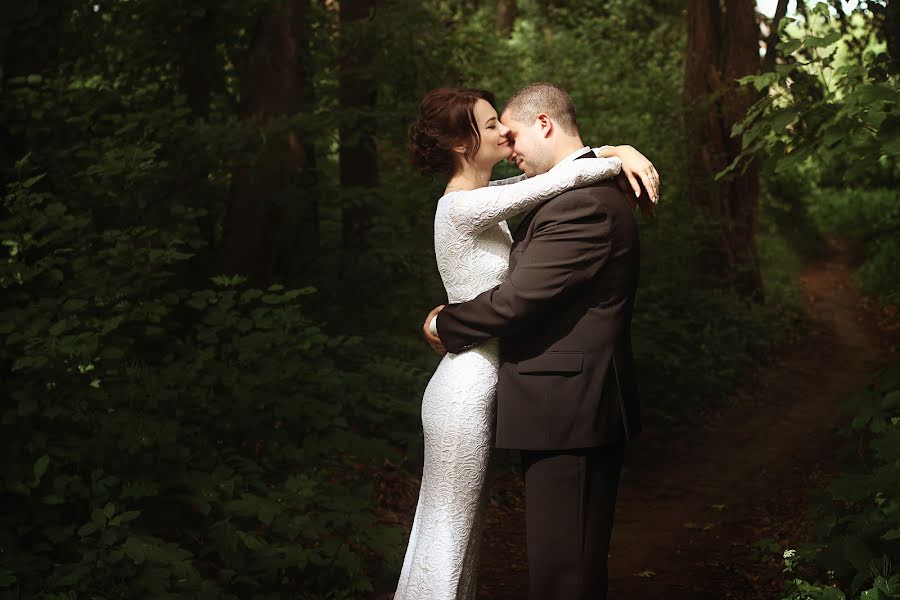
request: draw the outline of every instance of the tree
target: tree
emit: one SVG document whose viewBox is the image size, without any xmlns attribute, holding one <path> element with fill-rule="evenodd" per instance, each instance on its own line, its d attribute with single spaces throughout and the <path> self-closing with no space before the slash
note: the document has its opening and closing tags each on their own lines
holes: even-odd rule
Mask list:
<svg viewBox="0 0 900 600">
<path fill-rule="evenodd" d="M 495 27 L 498 33 L 506 36 L 510 35 L 513 29 L 518 12 L 518 8 L 515 0 L 496 0 L 495 21 Z"/>
<path fill-rule="evenodd" d="M 759 31 L 755 17 L 754 2 L 746 0 L 688 0 L 688 36 L 685 66 L 684 97 L 688 109 L 686 125 L 690 142 L 689 170 L 692 200 L 713 218 L 714 228 L 707 247 L 702 252 L 701 259 L 711 281 L 732 287 L 747 298 L 762 302 L 763 288 L 756 249 L 757 213 L 759 190 L 759 163 L 753 160 L 742 173 L 716 182 L 714 177 L 731 163 L 741 150 L 741 139 L 731 137 L 732 127 L 744 118 L 756 98 L 753 89 L 737 84 L 736 79 L 757 73 L 759 66 Z"/>
<path fill-rule="evenodd" d="M 378 183 L 378 166 L 375 142 L 374 112 L 377 98 L 377 84 L 371 68 L 376 49 L 373 28 L 365 26 L 375 11 L 375 0 L 341 0 L 339 9 L 341 44 L 339 95 L 340 108 L 344 114 L 340 128 L 340 179 L 343 195 L 341 222 L 341 248 L 339 276 L 342 280 L 350 276 L 365 245 L 365 239 L 371 223 L 373 195 Z"/>
<path fill-rule="evenodd" d="M 308 199 L 307 208 L 314 218 L 302 221 L 297 217 L 296 195 L 313 187 L 300 184 L 314 159 L 310 144 L 294 124 L 272 129 L 273 122 L 294 116 L 311 104 L 308 64 L 308 30 L 309 0 L 280 0 L 271 4 L 259 17 L 240 81 L 240 117 L 258 131 L 263 140 L 254 161 L 237 165 L 233 172 L 222 252 L 225 271 L 247 276 L 251 283 L 261 285 L 270 282 L 276 274 L 285 277 L 291 273 L 300 222 L 317 223 L 315 198 Z"/>
</svg>

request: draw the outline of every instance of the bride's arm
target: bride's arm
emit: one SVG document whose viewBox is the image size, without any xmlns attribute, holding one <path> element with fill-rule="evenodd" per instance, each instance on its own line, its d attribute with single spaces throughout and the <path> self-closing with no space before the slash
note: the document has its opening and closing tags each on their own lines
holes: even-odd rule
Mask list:
<svg viewBox="0 0 900 600">
<path fill-rule="evenodd" d="M 524 174 L 520 175 L 497 180 L 493 180 L 489 182 L 489 186 L 506 185 L 517 183 L 526 179 L 528 177 Z"/>
<path fill-rule="evenodd" d="M 654 203 L 658 202 L 659 194 L 659 175 L 652 163 L 640 152 L 629 145 L 613 146 L 606 145 L 592 149 L 599 158 L 619 158 L 622 162 L 622 171 L 626 176 L 635 195 L 639 197 L 640 189 L 637 180 L 640 179 L 645 189 L 647 189 L 651 199 Z M 524 180 L 525 174 L 489 182 L 489 186 L 508 185 Z"/>
<path fill-rule="evenodd" d="M 640 152 L 629 145 L 613 146 L 606 145 L 598 148 L 591 148 L 598 157 L 616 157 L 622 161 L 622 171 L 626 176 L 635 197 L 640 197 L 640 187 L 638 178 L 647 191 L 650 198 L 654 203 L 658 202 L 659 196 L 659 175 L 653 164 Z"/>
<path fill-rule="evenodd" d="M 448 208 L 451 219 L 458 229 L 477 233 L 514 215 L 530 209 L 542 201 L 550 199 L 570 188 L 586 186 L 601 180 L 611 178 L 618 174 L 621 168 L 621 160 L 614 158 L 582 159 L 559 164 L 546 173 L 506 185 L 488 186 L 472 190 L 455 193 L 450 199 Z"/>
</svg>

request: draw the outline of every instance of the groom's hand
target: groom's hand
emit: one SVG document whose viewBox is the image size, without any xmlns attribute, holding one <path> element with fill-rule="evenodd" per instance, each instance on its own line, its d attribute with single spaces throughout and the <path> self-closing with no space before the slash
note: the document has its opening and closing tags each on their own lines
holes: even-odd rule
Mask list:
<svg viewBox="0 0 900 600">
<path fill-rule="evenodd" d="M 431 311 L 426 318 L 423 326 L 423 330 L 426 340 L 437 353 L 441 354 L 445 354 L 446 350 L 437 334 L 431 331 L 431 323 L 433 319 L 446 305 L 440 305 Z"/>
</svg>

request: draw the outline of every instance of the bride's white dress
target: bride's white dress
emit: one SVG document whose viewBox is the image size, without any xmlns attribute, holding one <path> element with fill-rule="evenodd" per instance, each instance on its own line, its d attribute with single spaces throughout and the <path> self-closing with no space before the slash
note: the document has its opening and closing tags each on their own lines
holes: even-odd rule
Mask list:
<svg viewBox="0 0 900 600">
<path fill-rule="evenodd" d="M 424 467 L 420 492 L 410 538 L 394 600 L 474 600 L 481 528 L 487 491 L 485 479 L 493 441 L 494 402 L 498 364 L 498 343 L 496 338 L 459 354 L 446 354 L 430 380 L 423 397 Z M 434 226 L 436 260 L 450 303 L 465 302 L 505 280 L 512 238 L 505 220 L 571 188 L 583 186 L 617 175 L 622 165 L 617 158 L 565 161 L 546 173 L 530 178 L 516 177 L 475 190 L 447 193 L 437 203 Z"/>
</svg>

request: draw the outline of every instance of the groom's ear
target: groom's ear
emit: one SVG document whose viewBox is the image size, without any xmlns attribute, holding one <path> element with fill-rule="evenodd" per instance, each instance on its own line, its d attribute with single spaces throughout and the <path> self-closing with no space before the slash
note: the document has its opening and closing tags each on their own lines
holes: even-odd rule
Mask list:
<svg viewBox="0 0 900 600">
<path fill-rule="evenodd" d="M 545 138 L 549 136 L 554 126 L 552 119 L 545 113 L 538 113 L 536 120 L 540 128 L 541 135 Z"/>
</svg>

